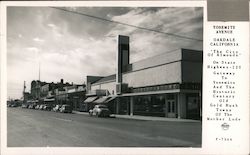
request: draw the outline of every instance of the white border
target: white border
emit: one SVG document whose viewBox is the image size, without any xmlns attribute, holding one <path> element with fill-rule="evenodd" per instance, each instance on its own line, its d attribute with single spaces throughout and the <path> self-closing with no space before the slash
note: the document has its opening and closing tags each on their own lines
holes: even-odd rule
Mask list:
<svg viewBox="0 0 250 155">
<path fill-rule="evenodd" d="M 142 7 L 203 7 L 203 30 L 207 28 L 205 27 L 207 20 L 207 5 L 206 1 L 48 1 L 44 2 L 40 1 L 11 1 L 7 2 L 1 2 L 1 53 L 1 103 L 1 153 L 5 155 L 6 154 L 25 154 L 23 155 L 32 154 L 58 154 L 62 155 L 67 154 L 92 154 L 108 154 L 113 155 L 122 154 L 136 154 L 138 155 L 153 154 L 157 155 L 170 154 L 206 154 L 210 151 L 203 148 L 175 148 L 167 147 L 169 148 L 159 147 L 131 147 L 133 148 L 125 147 L 52 147 L 48 148 L 44 147 L 7 147 L 7 120 L 6 116 L 7 112 L 6 107 L 7 91 L 7 70 L 6 64 L 7 58 L 6 37 L 7 30 L 6 23 L 6 6 L 40 6 L 38 7 L 46 6 L 66 6 L 85 7 L 89 6 L 102 7 L 131 7 L 135 6 Z M 204 44 L 205 40 L 203 39 L 203 48 L 204 50 Z M 204 30 L 203 32 L 203 38 L 205 33 Z"/>
</svg>

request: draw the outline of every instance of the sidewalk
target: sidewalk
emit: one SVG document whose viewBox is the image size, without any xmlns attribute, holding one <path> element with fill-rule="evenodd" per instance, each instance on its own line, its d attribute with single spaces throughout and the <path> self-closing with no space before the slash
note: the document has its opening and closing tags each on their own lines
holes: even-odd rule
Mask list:
<svg viewBox="0 0 250 155">
<path fill-rule="evenodd" d="M 118 118 L 127 119 L 141 120 L 148 121 L 165 121 L 180 122 L 202 122 L 199 120 L 183 119 L 173 118 L 157 117 L 148 116 L 144 116 L 132 115 L 134 116 L 128 115 L 122 115 L 112 114 L 110 117 Z M 86 112 L 73 111 L 73 113 L 77 114 L 90 115 L 88 114 L 90 113 Z"/>
</svg>

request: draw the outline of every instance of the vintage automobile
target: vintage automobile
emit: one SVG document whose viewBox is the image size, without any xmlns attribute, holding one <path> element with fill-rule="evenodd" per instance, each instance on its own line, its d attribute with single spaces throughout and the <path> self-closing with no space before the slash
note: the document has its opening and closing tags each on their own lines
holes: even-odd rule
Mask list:
<svg viewBox="0 0 250 155">
<path fill-rule="evenodd" d="M 35 107 L 35 105 L 31 104 L 30 104 L 28 108 L 30 109 L 34 109 Z"/>
<path fill-rule="evenodd" d="M 89 110 L 89 114 L 90 116 L 105 117 L 109 117 L 110 115 L 110 111 L 106 105 L 95 105 L 93 109 Z"/>
<path fill-rule="evenodd" d="M 52 107 L 51 105 L 44 105 L 43 110 L 51 111 Z"/>
<path fill-rule="evenodd" d="M 57 105 L 51 110 L 55 112 L 59 112 L 61 107 L 61 105 Z"/>
<path fill-rule="evenodd" d="M 26 104 L 22 104 L 22 106 L 20 107 L 24 108 L 28 108 L 28 105 Z"/>
<path fill-rule="evenodd" d="M 43 110 L 44 105 L 41 104 L 39 108 L 39 110 Z"/>
<path fill-rule="evenodd" d="M 9 106 L 11 107 L 17 107 L 19 106 L 15 103 L 14 103 Z"/>
<path fill-rule="evenodd" d="M 35 108 L 37 111 L 39 109 L 40 105 L 36 105 Z"/>
<path fill-rule="evenodd" d="M 60 109 L 60 112 L 63 113 L 72 113 L 72 107 L 69 105 L 62 105 Z"/>
</svg>

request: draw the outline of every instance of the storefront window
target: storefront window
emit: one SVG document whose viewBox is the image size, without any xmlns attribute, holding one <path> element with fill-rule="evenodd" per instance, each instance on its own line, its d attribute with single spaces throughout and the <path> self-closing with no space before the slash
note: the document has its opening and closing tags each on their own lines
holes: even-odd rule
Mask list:
<svg viewBox="0 0 250 155">
<path fill-rule="evenodd" d="M 124 97 L 120 98 L 119 113 L 120 114 L 129 114 L 130 113 L 129 109 L 130 111 L 130 98 L 128 97 Z"/>
<path fill-rule="evenodd" d="M 134 97 L 134 114 L 137 115 L 154 116 L 164 116 L 165 114 L 165 100 L 164 95 L 152 95 L 148 96 L 138 96 Z"/>
<path fill-rule="evenodd" d="M 151 107 L 151 111 L 154 112 L 160 113 L 164 113 L 165 109 L 165 99 L 164 95 L 156 95 L 152 96 L 152 102 L 153 100 Z"/>
<path fill-rule="evenodd" d="M 199 119 L 200 115 L 200 102 L 199 95 L 197 94 L 190 94 L 188 95 L 187 96 L 187 118 L 195 119 Z"/>
<path fill-rule="evenodd" d="M 170 100 L 175 100 L 175 95 L 173 94 L 167 94 L 167 99 Z"/>
</svg>

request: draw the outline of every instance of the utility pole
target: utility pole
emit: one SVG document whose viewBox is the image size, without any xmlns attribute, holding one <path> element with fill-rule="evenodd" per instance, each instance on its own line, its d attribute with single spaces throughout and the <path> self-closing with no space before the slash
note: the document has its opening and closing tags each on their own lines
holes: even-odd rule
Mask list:
<svg viewBox="0 0 250 155">
<path fill-rule="evenodd" d="M 40 61 L 39 63 L 39 82 L 40 80 Z"/>
<path fill-rule="evenodd" d="M 25 93 L 26 87 L 26 81 L 24 81 L 23 94 L 23 103 L 27 102 L 26 101 Z"/>
</svg>

